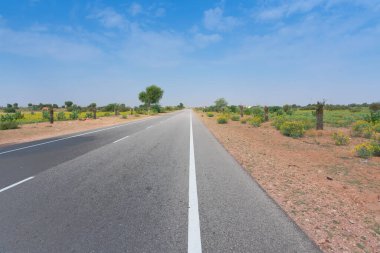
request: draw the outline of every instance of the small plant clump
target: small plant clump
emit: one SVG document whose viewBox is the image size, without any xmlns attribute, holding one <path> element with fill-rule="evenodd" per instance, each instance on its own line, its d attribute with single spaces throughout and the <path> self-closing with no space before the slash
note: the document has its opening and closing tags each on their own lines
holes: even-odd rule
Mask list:
<svg viewBox="0 0 380 253">
<path fill-rule="evenodd" d="M 59 112 L 57 115 L 57 120 L 60 121 L 66 120 L 66 117 L 64 112 Z"/>
<path fill-rule="evenodd" d="M 303 136 L 305 132 L 305 125 L 303 122 L 299 121 L 287 121 L 283 123 L 280 128 L 280 131 L 283 135 L 295 138 L 298 138 Z"/>
<path fill-rule="evenodd" d="M 127 115 L 123 114 L 122 117 L 122 119 L 127 119 L 128 118 Z"/>
<path fill-rule="evenodd" d="M 239 121 L 240 120 L 240 116 L 238 115 L 232 115 L 231 118 L 232 121 Z"/>
<path fill-rule="evenodd" d="M 247 119 L 243 118 L 240 120 L 241 124 L 246 124 L 247 123 Z"/>
<path fill-rule="evenodd" d="M 79 118 L 79 114 L 78 111 L 72 111 L 72 113 L 70 115 L 70 119 L 75 120 L 77 120 Z"/>
<path fill-rule="evenodd" d="M 212 113 L 207 113 L 207 116 L 210 117 L 214 117 L 214 114 Z"/>
<path fill-rule="evenodd" d="M 15 115 L 13 114 L 8 114 L 8 113 L 4 115 L 1 115 L 0 120 L 0 130 L 14 129 L 18 128 L 19 123 L 15 120 L 17 119 Z"/>
<path fill-rule="evenodd" d="M 340 146 L 344 145 L 348 145 L 350 141 L 350 140 L 349 136 L 344 135 L 344 133 L 340 132 L 335 132 L 337 133 L 333 133 L 332 137 L 335 142 L 335 145 Z"/>
<path fill-rule="evenodd" d="M 352 126 L 352 136 L 359 137 L 371 138 L 373 134 L 374 131 L 372 126 L 371 123 L 368 122 L 363 120 L 358 120 L 360 121 L 356 121 Z"/>
<path fill-rule="evenodd" d="M 224 124 L 228 123 L 228 117 L 227 117 L 223 115 L 219 116 L 217 119 L 217 123 L 220 124 Z"/>
<path fill-rule="evenodd" d="M 368 158 L 372 157 L 374 155 L 375 151 L 374 147 L 371 142 L 367 142 L 365 143 L 360 144 L 356 146 L 355 147 L 355 152 L 358 157 L 367 159 Z"/>
<path fill-rule="evenodd" d="M 249 124 L 255 127 L 260 127 L 262 122 L 262 118 L 259 116 L 255 116 L 251 118 L 248 121 Z"/>
</svg>

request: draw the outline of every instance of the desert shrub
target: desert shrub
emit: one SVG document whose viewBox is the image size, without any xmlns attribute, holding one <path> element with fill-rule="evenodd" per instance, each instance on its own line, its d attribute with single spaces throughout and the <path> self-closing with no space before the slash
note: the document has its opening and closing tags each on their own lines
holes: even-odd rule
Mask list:
<svg viewBox="0 0 380 253">
<path fill-rule="evenodd" d="M 1 121 L 0 124 L 0 130 L 14 129 L 18 128 L 19 123 L 16 121 Z"/>
<path fill-rule="evenodd" d="M 42 118 L 45 119 L 50 119 L 50 115 L 48 111 L 43 111 L 42 114 Z"/>
<path fill-rule="evenodd" d="M 140 117 L 140 114 L 136 113 L 134 113 L 135 118 L 136 117 Z"/>
<path fill-rule="evenodd" d="M 298 138 L 303 136 L 305 132 L 305 126 L 303 122 L 299 121 L 286 121 L 281 125 L 280 130 L 280 131 L 283 135 L 295 138 Z"/>
<path fill-rule="evenodd" d="M 278 116 L 280 117 L 276 117 L 273 121 L 272 124 L 277 130 L 281 130 L 280 129 L 282 125 L 286 120 L 286 118 L 282 116 Z"/>
<path fill-rule="evenodd" d="M 356 155 L 362 158 L 369 158 L 373 156 L 375 151 L 374 147 L 371 142 L 368 142 L 360 144 L 356 146 L 355 145 L 355 149 Z"/>
<path fill-rule="evenodd" d="M 79 112 L 77 111 L 72 111 L 70 115 L 70 119 L 75 120 L 77 120 L 79 117 Z"/>
<path fill-rule="evenodd" d="M 2 122 L 15 121 L 16 119 L 14 115 L 15 114 L 10 114 L 6 113 L 8 114 L 0 115 L 0 121 Z"/>
<path fill-rule="evenodd" d="M 20 111 L 16 111 L 14 115 L 15 119 L 23 119 L 24 117 L 24 113 L 23 115 Z"/>
<path fill-rule="evenodd" d="M 231 118 L 232 121 L 239 121 L 240 120 L 240 116 L 238 115 L 232 115 Z"/>
<path fill-rule="evenodd" d="M 66 119 L 65 113 L 63 112 L 59 112 L 57 115 L 57 120 L 62 121 Z"/>
<path fill-rule="evenodd" d="M 352 135 L 355 136 L 367 136 L 365 137 L 371 136 L 373 131 L 371 123 L 368 122 L 363 120 L 358 120 L 360 121 L 356 121 L 352 126 Z"/>
<path fill-rule="evenodd" d="M 240 119 L 241 124 L 246 124 L 247 123 L 247 119 L 242 118 L 241 121 Z"/>
<path fill-rule="evenodd" d="M 350 138 L 342 133 L 343 132 L 335 132 L 337 133 L 333 133 L 332 137 L 334 140 L 336 145 L 340 146 L 344 145 L 348 145 L 350 141 Z"/>
<path fill-rule="evenodd" d="M 261 117 L 259 116 L 255 116 L 251 118 L 248 121 L 249 124 L 255 127 L 260 127 L 262 122 L 263 122 Z"/>
<path fill-rule="evenodd" d="M 105 115 L 103 116 L 108 117 L 112 115 L 108 112 L 107 112 L 103 114 Z"/>
<path fill-rule="evenodd" d="M 371 143 L 373 147 L 373 155 L 376 156 L 380 156 L 380 141 L 372 141 Z"/>
<path fill-rule="evenodd" d="M 127 115 L 123 114 L 122 117 L 122 119 L 127 119 L 128 118 Z"/>
<path fill-rule="evenodd" d="M 224 124 L 228 123 L 228 117 L 224 116 L 226 115 L 222 115 L 217 118 L 217 123 L 220 124 Z"/>
<path fill-rule="evenodd" d="M 86 118 L 93 118 L 93 113 L 89 112 L 86 113 Z"/>
<path fill-rule="evenodd" d="M 368 121 L 369 122 L 375 123 L 380 122 L 380 111 L 370 111 L 370 114 L 365 115 L 364 120 Z"/>
<path fill-rule="evenodd" d="M 379 123 L 375 124 L 373 128 L 377 133 L 380 133 L 380 121 Z"/>
<path fill-rule="evenodd" d="M 208 114 L 207 112 L 207 116 L 210 117 L 214 117 L 214 114 L 209 112 Z"/>
</svg>

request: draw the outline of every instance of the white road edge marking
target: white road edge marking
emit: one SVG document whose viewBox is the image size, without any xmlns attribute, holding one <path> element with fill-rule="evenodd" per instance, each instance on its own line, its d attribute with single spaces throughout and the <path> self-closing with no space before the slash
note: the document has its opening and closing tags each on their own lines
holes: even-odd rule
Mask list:
<svg viewBox="0 0 380 253">
<path fill-rule="evenodd" d="M 154 118 L 149 118 L 147 119 L 139 120 L 116 126 L 102 129 L 94 131 L 84 133 L 72 136 L 62 138 L 45 142 L 32 145 L 15 149 L 2 152 L 0 152 L 0 155 L 17 151 L 34 147 L 43 145 L 60 141 L 69 139 L 86 135 L 94 133 L 112 129 L 117 128 L 128 125 L 136 123 L 143 122 L 147 120 L 153 119 Z"/>
<path fill-rule="evenodd" d="M 126 136 L 113 142 L 114 143 L 116 143 L 129 137 L 130 136 Z"/>
<path fill-rule="evenodd" d="M 188 253 L 201 253 L 202 251 L 200 229 L 198 202 L 197 188 L 196 177 L 195 161 L 194 152 L 193 136 L 192 119 L 192 113 L 190 110 L 190 148 L 189 171 L 189 197 L 188 220 Z"/>
<path fill-rule="evenodd" d="M 0 190 L 0 193 L 9 189 L 20 184 L 30 180 L 34 178 L 34 176 L 27 178 L 18 182 L 8 186 Z"/>
</svg>

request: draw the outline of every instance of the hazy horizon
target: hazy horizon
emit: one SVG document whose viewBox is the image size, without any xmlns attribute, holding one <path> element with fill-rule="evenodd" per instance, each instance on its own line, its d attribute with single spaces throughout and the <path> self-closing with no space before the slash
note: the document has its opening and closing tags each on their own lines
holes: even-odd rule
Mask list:
<svg viewBox="0 0 380 253">
<path fill-rule="evenodd" d="M 180 3 L 176 1 L 96 1 L 92 3 L 85 1 L 23 0 L 17 1 L 5 0 L 0 2 L 0 106 L 16 102 L 21 105 L 44 103 L 54 103 L 61 105 L 68 100 L 83 106 L 96 102 L 99 106 L 115 102 L 133 106 L 140 104 L 137 94 L 151 84 L 156 84 L 165 90 L 161 105 L 176 105 L 181 102 L 188 106 L 211 105 L 218 97 L 223 97 L 231 104 L 262 105 L 311 104 L 324 99 L 330 104 L 370 103 L 380 101 L 380 1 L 333 0 L 251 1 L 192 1 Z"/>
</svg>

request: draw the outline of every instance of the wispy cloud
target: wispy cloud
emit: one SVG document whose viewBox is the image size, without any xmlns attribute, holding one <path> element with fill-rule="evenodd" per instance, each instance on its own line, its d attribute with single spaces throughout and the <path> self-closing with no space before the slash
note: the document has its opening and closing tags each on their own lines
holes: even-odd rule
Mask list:
<svg viewBox="0 0 380 253">
<path fill-rule="evenodd" d="M 241 23 L 238 18 L 231 16 L 225 16 L 224 13 L 224 9 L 221 7 L 214 7 L 216 8 L 209 9 L 204 12 L 203 23 L 206 29 L 210 30 L 223 31 L 228 31 L 240 25 Z"/>
<path fill-rule="evenodd" d="M 195 45 L 201 48 L 203 48 L 215 43 L 216 43 L 222 40 L 222 39 L 221 35 L 217 34 L 211 34 L 195 33 L 194 36 L 194 41 Z"/>
<path fill-rule="evenodd" d="M 141 5 L 137 3 L 132 3 L 129 9 L 130 14 L 133 16 L 135 16 L 141 13 L 142 11 L 143 10 Z"/>
<path fill-rule="evenodd" d="M 114 10 L 113 8 L 108 7 L 100 10 L 95 10 L 92 14 L 87 17 L 89 18 L 98 20 L 104 27 L 109 28 L 118 28 L 122 29 L 123 28 L 127 28 L 129 23 L 125 18 L 125 17 Z"/>
<path fill-rule="evenodd" d="M 92 45 L 63 38 L 55 35 L 47 34 L 43 34 L 33 31 L 17 31 L 6 28 L 0 28 L 0 37 L 2 38 L 0 41 L 0 52 L 30 57 L 35 57 L 42 58 L 47 57 L 52 59 L 68 61 L 84 61 L 93 60 L 102 56 L 102 51 Z"/>
</svg>

